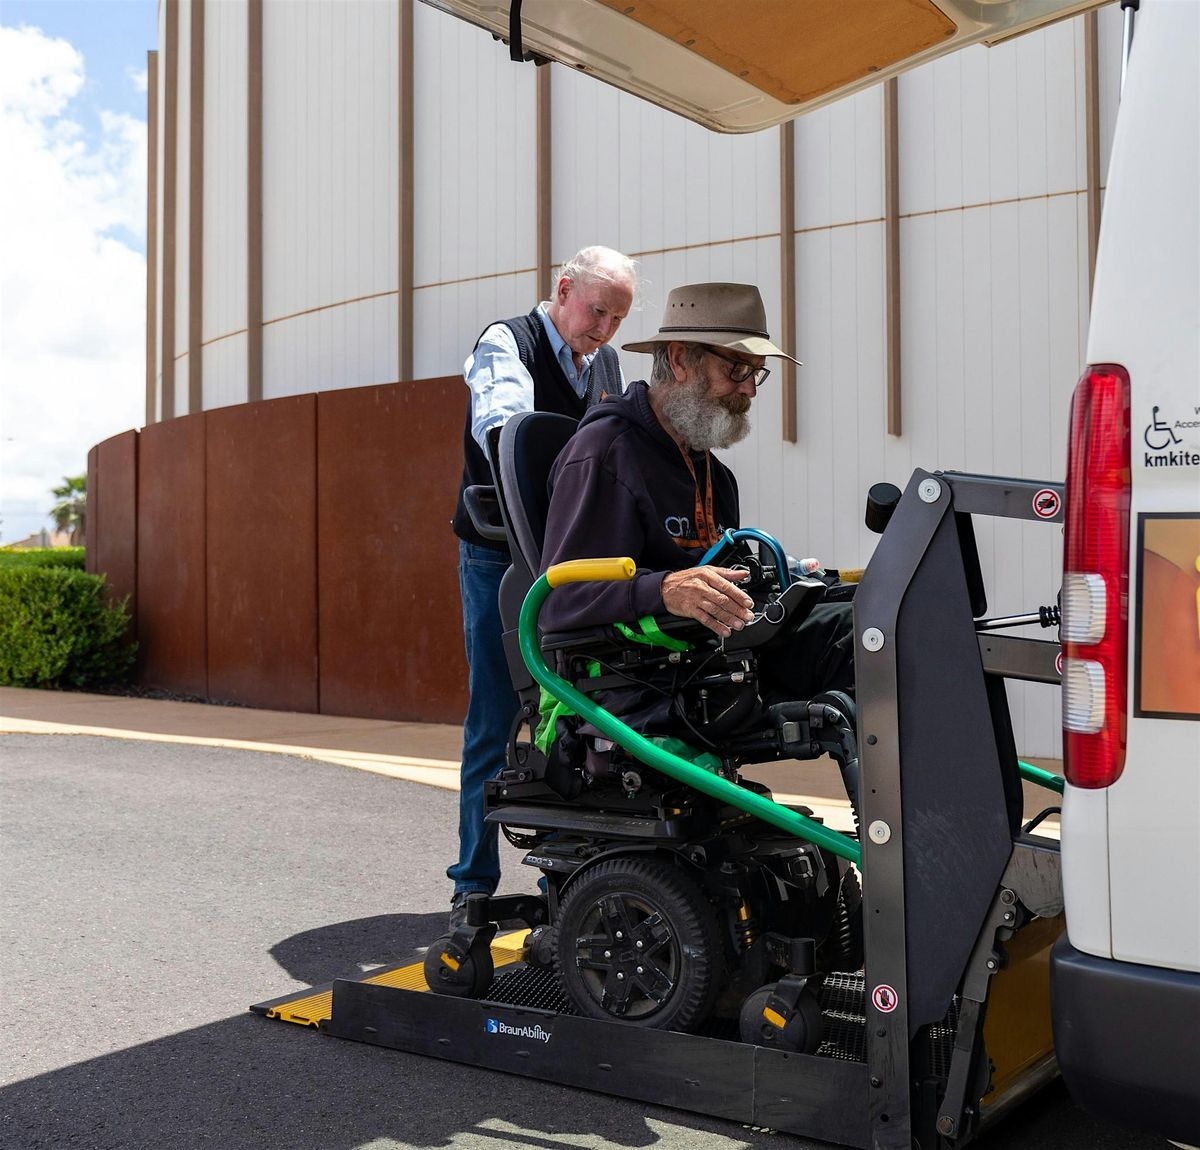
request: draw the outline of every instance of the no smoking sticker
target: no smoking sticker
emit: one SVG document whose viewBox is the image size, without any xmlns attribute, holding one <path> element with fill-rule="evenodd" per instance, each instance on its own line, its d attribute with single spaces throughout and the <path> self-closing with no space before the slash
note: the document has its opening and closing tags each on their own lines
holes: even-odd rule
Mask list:
<svg viewBox="0 0 1200 1150">
<path fill-rule="evenodd" d="M 1055 658 L 1055 666 L 1057 673 L 1061 676 L 1063 672 L 1063 654 L 1060 649 Z"/>
<path fill-rule="evenodd" d="M 892 986 L 885 984 L 879 984 L 872 992 L 872 1002 L 880 1013 L 889 1014 L 896 1010 L 898 1003 L 898 995 Z"/>
<path fill-rule="evenodd" d="M 1052 489 L 1041 489 L 1033 496 L 1032 507 L 1036 517 L 1047 520 L 1052 519 L 1058 514 L 1061 506 L 1061 500 L 1058 492 Z"/>
</svg>

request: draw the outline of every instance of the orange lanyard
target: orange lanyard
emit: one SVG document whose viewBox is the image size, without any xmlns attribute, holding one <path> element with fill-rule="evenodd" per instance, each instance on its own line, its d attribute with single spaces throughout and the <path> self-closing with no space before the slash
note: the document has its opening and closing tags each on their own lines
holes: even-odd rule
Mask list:
<svg viewBox="0 0 1200 1150">
<path fill-rule="evenodd" d="M 710 547 L 719 540 L 721 534 L 717 527 L 713 509 L 712 462 L 711 453 L 705 453 L 706 477 L 704 500 L 702 505 L 699 484 L 694 465 L 688 452 L 681 446 L 677 444 L 693 480 L 695 492 L 695 518 L 697 538 L 701 546 L 705 548 Z"/>
</svg>

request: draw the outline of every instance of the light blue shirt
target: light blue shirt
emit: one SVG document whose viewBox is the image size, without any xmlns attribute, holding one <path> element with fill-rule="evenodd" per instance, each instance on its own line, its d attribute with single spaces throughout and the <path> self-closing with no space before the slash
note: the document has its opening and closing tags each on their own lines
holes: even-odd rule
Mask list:
<svg viewBox="0 0 1200 1150">
<path fill-rule="evenodd" d="M 476 441 L 486 452 L 486 435 L 490 428 L 502 425 L 515 414 L 535 410 L 534 380 L 521 361 L 517 344 L 510 328 L 501 322 L 487 328 L 480 338 L 478 345 L 464 363 L 464 378 L 471 392 L 471 434 Z M 548 315 L 548 302 L 541 302 L 537 310 L 557 360 L 576 394 L 582 398 L 586 392 L 595 352 L 582 357 L 582 368 L 577 371 L 572 352 Z M 623 372 L 620 385 L 624 388 Z"/>
</svg>

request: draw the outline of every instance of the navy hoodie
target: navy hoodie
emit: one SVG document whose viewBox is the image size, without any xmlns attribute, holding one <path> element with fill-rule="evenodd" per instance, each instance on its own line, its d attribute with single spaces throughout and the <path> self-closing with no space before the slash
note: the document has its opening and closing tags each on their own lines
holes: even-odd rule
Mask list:
<svg viewBox="0 0 1200 1150">
<path fill-rule="evenodd" d="M 549 481 L 551 500 L 543 548 L 543 569 L 569 559 L 630 556 L 639 570 L 629 582 L 568 584 L 553 591 L 542 612 L 542 626 L 549 630 L 567 630 L 611 622 L 632 622 L 642 616 L 665 613 L 660 586 L 666 573 L 692 566 L 708 547 L 697 539 L 696 502 L 703 504 L 707 469 L 712 468 L 713 511 L 718 531 L 739 526 L 738 488 L 734 474 L 710 453 L 690 453 L 696 476 L 694 481 L 679 447 L 659 423 L 649 403 L 647 383 L 635 381 L 622 396 L 611 396 L 590 409 L 554 464 Z"/>
</svg>

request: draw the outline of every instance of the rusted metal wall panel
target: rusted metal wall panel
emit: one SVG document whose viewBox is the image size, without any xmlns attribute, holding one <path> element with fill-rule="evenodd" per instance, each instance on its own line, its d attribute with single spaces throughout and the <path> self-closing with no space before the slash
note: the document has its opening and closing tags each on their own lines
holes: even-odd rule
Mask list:
<svg viewBox="0 0 1200 1150">
<path fill-rule="evenodd" d="M 111 596 L 115 599 L 129 597 L 128 608 L 132 620 L 136 620 L 136 567 L 137 563 L 136 508 L 138 489 L 138 432 L 127 431 L 102 442 L 95 447 L 98 482 L 89 495 L 89 510 L 99 526 L 87 540 L 90 562 L 89 569 L 106 576 Z M 134 635 L 137 626 L 131 621 L 130 635 Z"/>
<path fill-rule="evenodd" d="M 459 377 L 321 393 L 318 400 L 318 542 L 321 710 L 325 713 L 438 722 L 461 722 L 466 708 L 466 674 L 457 573 L 457 541 L 449 526 L 462 468 L 460 444 L 466 392 Z"/>
<path fill-rule="evenodd" d="M 96 542 L 99 537 L 99 530 L 97 507 L 100 486 L 99 465 L 99 446 L 92 446 L 88 452 L 87 465 L 86 491 L 90 504 L 85 525 L 85 571 L 93 574 L 97 573 L 96 559 L 97 549 Z"/>
<path fill-rule="evenodd" d="M 205 415 L 194 414 L 151 425 L 141 432 L 139 459 L 141 479 L 137 512 L 138 562 L 139 680 L 141 684 L 207 698 L 205 570 Z"/>
<path fill-rule="evenodd" d="M 269 708 L 318 712 L 316 565 L 316 395 L 310 394 L 214 410 L 206 413 L 207 622 L 209 698 Z"/>
</svg>

